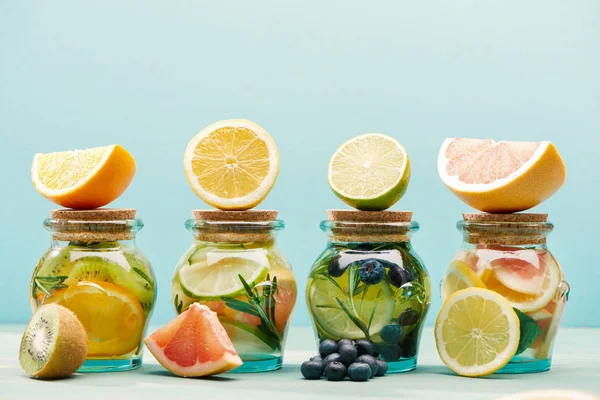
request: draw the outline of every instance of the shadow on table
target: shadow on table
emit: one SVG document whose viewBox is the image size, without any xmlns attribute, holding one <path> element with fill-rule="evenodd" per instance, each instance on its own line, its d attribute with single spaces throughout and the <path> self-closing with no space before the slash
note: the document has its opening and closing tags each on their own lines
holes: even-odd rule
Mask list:
<svg viewBox="0 0 600 400">
<path fill-rule="evenodd" d="M 451 376 L 457 377 L 465 380 L 465 377 L 460 376 L 448 368 L 444 366 L 437 366 L 419 365 L 415 371 L 419 373 L 440 375 Z M 511 374 L 494 374 L 486 376 L 474 378 L 472 379 L 477 379 L 500 380 L 511 379 Z M 412 372 L 408 372 L 409 374 Z"/>
</svg>

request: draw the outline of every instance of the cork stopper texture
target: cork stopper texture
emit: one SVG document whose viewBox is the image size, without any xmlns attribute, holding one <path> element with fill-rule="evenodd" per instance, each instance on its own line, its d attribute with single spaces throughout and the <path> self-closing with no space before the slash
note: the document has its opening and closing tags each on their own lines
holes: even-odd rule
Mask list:
<svg viewBox="0 0 600 400">
<path fill-rule="evenodd" d="M 101 209 L 87 210 L 57 209 L 50 211 L 51 225 L 53 231 L 52 236 L 53 240 L 66 241 L 75 241 L 88 243 L 108 241 L 132 240 L 136 235 L 131 229 L 131 227 L 126 221 L 135 219 L 137 210 L 133 208 L 119 208 L 107 209 L 99 208 Z"/>
<path fill-rule="evenodd" d="M 273 242 L 272 228 L 266 224 L 263 229 L 254 230 L 245 229 L 241 226 L 236 229 L 235 223 L 242 225 L 246 223 L 250 224 L 255 223 L 266 223 L 276 221 L 278 214 L 278 210 L 251 210 L 239 211 L 205 210 L 200 209 L 196 210 L 192 210 L 192 218 L 196 220 L 219 223 L 231 223 L 231 227 L 226 225 L 217 227 L 213 229 L 199 230 L 195 236 L 197 240 L 209 242 L 239 243 L 260 242 Z"/>
<path fill-rule="evenodd" d="M 474 213 L 463 213 L 463 219 L 465 222 L 465 239 L 468 243 L 486 245 L 525 245 L 546 244 L 546 234 L 552 230 L 552 225 L 547 222 L 548 214 L 544 213 L 526 213 L 504 214 Z"/>
<path fill-rule="evenodd" d="M 235 211 L 209 210 L 192 210 L 192 215 L 193 219 L 215 222 L 261 222 L 276 221 L 279 212 L 275 210 L 257 210 Z"/>
<path fill-rule="evenodd" d="M 327 212 L 328 219 L 332 221 L 357 222 L 362 223 L 383 223 L 406 222 L 410 222 L 412 218 L 413 212 L 411 211 L 364 211 L 352 210 L 330 209 Z"/>
<path fill-rule="evenodd" d="M 331 240 L 341 242 L 386 243 L 397 243 L 409 241 L 408 230 L 408 226 L 401 226 L 411 222 L 413 213 L 412 211 L 369 211 L 330 209 L 326 213 L 329 221 L 344 223 L 340 227 L 332 226 Z M 395 227 L 393 224 L 399 224 Z"/>
</svg>

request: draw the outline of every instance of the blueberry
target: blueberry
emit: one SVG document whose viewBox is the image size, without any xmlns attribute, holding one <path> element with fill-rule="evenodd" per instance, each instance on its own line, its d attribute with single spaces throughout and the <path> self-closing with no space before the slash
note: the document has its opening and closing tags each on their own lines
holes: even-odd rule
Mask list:
<svg viewBox="0 0 600 400">
<path fill-rule="evenodd" d="M 371 370 L 371 377 L 375 376 L 377 373 L 378 369 L 377 358 L 376 360 L 373 356 L 367 355 L 361 355 L 361 356 L 357 358 L 356 362 L 364 363 L 368 364 Z"/>
<path fill-rule="evenodd" d="M 342 346 L 347 345 L 355 346 L 355 342 L 353 340 L 349 339 L 342 339 L 338 341 L 337 344 L 336 352 L 339 352 L 339 350 Z"/>
<path fill-rule="evenodd" d="M 343 345 L 339 347 L 338 352 L 339 352 L 341 361 L 346 365 L 350 365 L 351 364 L 357 359 L 358 353 L 356 347 L 353 345 L 347 344 L 343 344 Z"/>
<path fill-rule="evenodd" d="M 319 348 L 319 352 L 321 356 L 321 357 L 325 357 L 335 352 L 336 350 L 336 342 L 330 339 L 325 339 L 320 343 Z"/>
<path fill-rule="evenodd" d="M 318 361 L 304 361 L 301 366 L 301 372 L 304 378 L 311 380 L 318 379 L 322 376 L 323 372 L 323 363 Z"/>
<path fill-rule="evenodd" d="M 380 282 L 384 278 L 385 274 L 385 269 L 382 263 L 375 259 L 367 259 L 360 262 L 359 265 L 358 272 L 360 280 L 366 284 L 376 284 Z"/>
<path fill-rule="evenodd" d="M 314 361 L 323 362 L 323 358 L 319 355 L 320 356 L 314 356 L 309 359 L 309 361 Z"/>
<path fill-rule="evenodd" d="M 356 347 L 358 351 L 358 355 L 362 355 L 365 354 L 370 355 L 374 355 L 374 350 L 373 345 L 370 341 L 363 339 L 356 341 Z"/>
<path fill-rule="evenodd" d="M 416 324 L 419 320 L 420 316 L 418 312 L 415 310 L 411 308 L 407 308 L 399 317 L 399 324 L 402 326 L 407 326 Z"/>
<path fill-rule="evenodd" d="M 348 375 L 352 381 L 360 381 L 358 382 L 366 381 L 370 378 L 372 373 L 371 369 L 369 365 L 363 362 L 355 362 L 348 367 Z"/>
<path fill-rule="evenodd" d="M 346 376 L 347 370 L 346 366 L 342 362 L 334 361 L 326 365 L 325 370 L 325 375 L 329 381 L 339 381 L 343 380 Z"/>
<path fill-rule="evenodd" d="M 385 325 L 381 330 L 379 334 L 382 340 L 387 343 L 398 344 L 402 339 L 404 335 L 403 329 L 400 325 L 394 324 Z"/>
<path fill-rule="evenodd" d="M 417 351 L 417 347 L 418 337 L 414 337 L 410 336 L 405 338 L 400 345 L 400 353 L 403 358 L 411 358 L 415 356 L 416 356 Z"/>
<path fill-rule="evenodd" d="M 388 370 L 388 365 L 385 361 L 377 359 L 378 370 L 377 371 L 376 376 L 382 376 L 386 374 Z"/>
<path fill-rule="evenodd" d="M 323 362 L 326 366 L 327 365 L 330 363 L 335 362 L 341 362 L 341 357 L 339 353 L 333 353 L 329 355 L 323 360 Z"/>
<path fill-rule="evenodd" d="M 338 254 L 333 257 L 330 260 L 328 264 L 328 272 L 331 277 L 341 277 L 344 273 L 347 268 L 348 264 L 342 264 L 341 262 L 341 258 L 342 258 L 340 254 Z"/>
<path fill-rule="evenodd" d="M 377 346 L 377 350 L 382 358 L 386 361 L 390 362 L 395 361 L 399 359 L 401 355 L 401 351 L 399 346 L 397 344 L 393 345 L 379 345 Z"/>
<path fill-rule="evenodd" d="M 412 280 L 412 276 L 410 272 L 402 267 L 396 266 L 388 270 L 388 278 L 390 282 L 393 286 L 400 287 Z"/>
</svg>

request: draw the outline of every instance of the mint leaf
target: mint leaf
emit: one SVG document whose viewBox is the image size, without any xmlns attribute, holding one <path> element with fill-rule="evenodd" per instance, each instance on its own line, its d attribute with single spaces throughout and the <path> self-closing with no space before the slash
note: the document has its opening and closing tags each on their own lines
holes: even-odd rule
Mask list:
<svg viewBox="0 0 600 400">
<path fill-rule="evenodd" d="M 542 332 L 541 327 L 529 316 L 517 309 L 515 307 L 514 309 L 520 321 L 520 339 L 517 351 L 515 355 L 521 354 L 523 352 L 537 339 Z"/>
</svg>

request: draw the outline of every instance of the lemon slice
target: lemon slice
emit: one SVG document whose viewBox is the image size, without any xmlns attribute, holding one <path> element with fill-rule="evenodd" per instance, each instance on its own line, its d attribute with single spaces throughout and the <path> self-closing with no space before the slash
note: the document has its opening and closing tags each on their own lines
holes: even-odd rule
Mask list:
<svg viewBox="0 0 600 400">
<path fill-rule="evenodd" d="M 477 288 L 468 288 L 454 293 L 446 301 L 442 307 L 435 324 L 435 336 L 437 349 L 441 359 L 448 367 L 459 375 L 468 376 L 480 376 L 492 374 L 507 364 L 514 355 L 518 347 L 520 334 L 520 325 L 519 320 L 510 303 L 500 295 L 487 289 Z"/>
<path fill-rule="evenodd" d="M 39 153 L 34 156 L 31 173 L 33 184 L 38 192 L 55 203 L 65 207 L 77 209 L 92 209 L 104 206 L 119 197 L 126 189 L 132 180 L 136 170 L 135 160 L 127 150 L 117 144 L 103 147 L 43 154 Z"/>
<path fill-rule="evenodd" d="M 217 122 L 205 128 L 190 141 L 184 154 L 184 168 L 188 181 L 195 193 L 207 203 L 222 210 L 245 210 L 255 207 L 265 198 L 273 186 L 279 172 L 279 157 L 277 148 L 272 138 L 262 127 L 248 120 L 226 120 Z"/>
<path fill-rule="evenodd" d="M 449 266 L 441 286 L 441 292 L 442 300 L 444 301 L 454 293 L 454 292 L 471 287 L 486 288 L 486 286 L 481 279 L 465 262 L 458 260 L 453 260 Z"/>
<path fill-rule="evenodd" d="M 564 163 L 555 146 L 550 142 L 495 141 L 491 139 L 448 138 L 443 143 L 438 156 L 438 173 L 444 184 L 459 198 L 472 207 L 488 213 L 511 213 L 526 210 L 539 204 L 554 194 L 564 184 L 566 177 L 566 171 Z"/>
<path fill-rule="evenodd" d="M 593 394 L 575 390 L 553 389 L 544 389 L 540 390 L 537 390 L 521 392 L 499 398 L 496 400 L 599 400 L 600 398 Z"/>
<path fill-rule="evenodd" d="M 360 210 L 380 211 L 389 208 L 401 198 L 407 189 L 410 177 L 410 163 L 408 155 L 400 143 L 391 137 L 377 133 L 370 133 L 355 137 L 345 142 L 334 154 L 330 161 L 328 175 L 330 187 L 339 198 L 351 206 Z"/>
<path fill-rule="evenodd" d="M 533 312 L 542 309 L 555 298 L 561 279 L 561 273 L 558 266 L 555 262 L 546 262 L 546 272 L 542 283 L 541 290 L 538 294 L 533 295 L 521 293 L 510 289 L 502 284 L 495 276 L 494 274 L 487 280 L 486 285 L 489 289 L 494 291 L 500 294 L 504 297 L 516 308 L 523 312 Z"/>
<path fill-rule="evenodd" d="M 269 267 L 268 263 L 260 263 L 253 259 L 238 257 L 225 257 L 214 263 L 199 262 L 191 265 L 187 264 L 183 265 L 179 272 L 179 278 L 182 290 L 188 296 L 196 299 L 205 300 L 219 299 L 223 297 L 237 297 L 247 292 L 240 278 L 240 276 L 252 287 L 264 279 L 269 271 Z"/>
<path fill-rule="evenodd" d="M 343 338 L 358 339 L 364 338 L 365 334 L 356 325 L 341 308 L 335 298 L 345 299 L 345 295 L 331 284 L 329 280 L 314 279 L 308 284 L 307 293 L 309 306 L 318 324 L 327 334 L 331 338 L 339 339 Z M 393 316 L 394 302 L 386 300 L 393 296 L 393 289 L 384 280 L 376 287 L 370 286 L 365 294 L 358 294 L 354 297 L 355 307 L 361 320 L 367 325 L 373 312 L 369 334 L 374 335 L 380 332 L 383 327 L 389 323 Z M 381 288 L 381 293 L 376 297 Z"/>
</svg>

